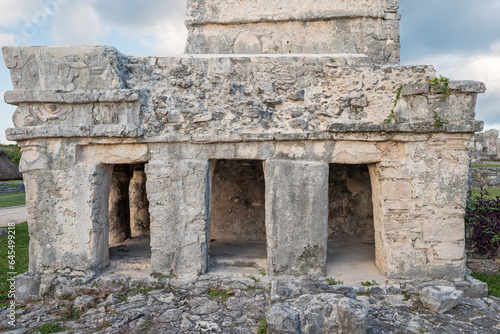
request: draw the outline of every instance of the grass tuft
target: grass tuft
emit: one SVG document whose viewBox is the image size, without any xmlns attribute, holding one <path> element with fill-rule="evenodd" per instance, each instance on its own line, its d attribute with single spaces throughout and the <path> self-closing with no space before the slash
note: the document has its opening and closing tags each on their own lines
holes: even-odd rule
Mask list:
<svg viewBox="0 0 500 334">
<path fill-rule="evenodd" d="M 14 270 L 11 270 L 9 263 L 12 260 L 8 258 L 9 246 L 9 235 L 7 235 L 0 237 L 0 307 L 7 306 L 9 290 L 10 289 L 9 282 L 6 280 L 11 277 L 6 273 L 13 272 L 21 274 L 28 270 L 29 252 L 29 241 L 28 224 L 26 223 L 16 224 L 15 230 L 15 248 L 14 246 L 15 255 L 14 262 L 15 260 Z"/>
<path fill-rule="evenodd" d="M 37 328 L 36 331 L 40 332 L 42 334 L 48 334 L 62 332 L 69 330 L 59 322 L 49 322 Z"/>
<path fill-rule="evenodd" d="M 499 298 L 500 298 L 500 274 L 480 274 L 472 273 L 472 275 L 471 276 L 475 278 L 488 284 L 488 287 L 489 295 Z"/>
<path fill-rule="evenodd" d="M 231 289 L 223 289 L 219 288 L 215 289 L 214 288 L 210 288 L 208 292 L 208 295 L 211 297 L 216 299 L 220 302 L 225 303 L 229 298 L 229 296 L 228 291 Z"/>
</svg>

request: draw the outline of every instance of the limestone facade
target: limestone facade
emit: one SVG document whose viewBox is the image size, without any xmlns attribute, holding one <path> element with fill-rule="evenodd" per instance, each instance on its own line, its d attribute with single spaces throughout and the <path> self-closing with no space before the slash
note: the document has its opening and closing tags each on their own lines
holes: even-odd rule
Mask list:
<svg viewBox="0 0 500 334">
<path fill-rule="evenodd" d="M 210 271 L 210 225 L 213 206 L 214 173 L 221 161 L 250 160 L 262 170 L 262 178 L 253 180 L 263 188 L 242 212 L 250 212 L 254 207 L 265 206 L 261 213 L 252 212 L 256 225 L 243 234 L 265 235 L 268 274 L 274 275 L 324 274 L 332 218 L 328 212 L 335 192 L 330 186 L 331 166 L 359 165 L 359 181 L 344 184 L 352 194 L 362 184 L 369 184 L 371 196 L 364 189 L 361 204 L 371 199 L 376 266 L 389 278 L 415 280 L 439 278 L 462 279 L 465 273 L 464 216 L 470 155 L 474 132 L 482 130 L 482 122 L 474 120 L 476 96 L 485 90 L 484 84 L 471 81 L 450 81 L 448 98 L 427 81 L 436 75 L 432 66 L 398 66 L 397 1 L 323 1 L 326 8 L 313 1 L 299 1 L 303 13 L 291 19 L 290 2 L 271 2 L 267 17 L 258 3 L 249 14 L 235 9 L 241 1 L 188 1 L 189 53 L 262 53 L 258 55 L 228 54 L 168 56 L 127 56 L 108 46 L 36 47 L 4 47 L 4 59 L 11 73 L 14 90 L 5 93 L 5 101 L 18 107 L 13 117 L 15 128 L 6 130 L 8 139 L 18 141 L 22 149 L 20 168 L 25 178 L 30 231 L 30 274 L 43 276 L 48 274 L 87 275 L 96 273 L 108 264 L 110 241 L 150 228 L 151 273 L 203 274 Z M 283 38 L 279 34 L 266 41 L 258 32 L 273 22 L 280 31 L 287 25 L 298 25 L 290 49 L 272 44 Z M 307 38 L 307 29 L 317 23 L 317 29 L 347 29 L 345 34 L 333 34 L 337 40 Z M 125 204 L 119 202 L 128 184 L 133 210 L 123 217 Z M 232 33 L 233 25 L 244 25 L 244 33 Z M 216 35 L 229 41 L 227 45 L 209 37 Z M 389 125 L 385 122 L 393 109 L 395 117 Z M 437 118 L 446 122 L 443 127 L 435 128 Z M 353 46 L 344 45 L 354 35 Z M 129 230 L 120 222 L 130 220 Z"/>
</svg>

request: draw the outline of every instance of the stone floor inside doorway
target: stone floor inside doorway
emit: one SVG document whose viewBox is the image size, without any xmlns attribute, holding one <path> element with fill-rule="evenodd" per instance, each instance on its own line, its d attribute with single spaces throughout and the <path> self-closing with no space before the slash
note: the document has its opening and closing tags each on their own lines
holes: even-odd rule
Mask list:
<svg viewBox="0 0 500 334">
<path fill-rule="evenodd" d="M 382 283 L 386 282 L 386 278 L 375 265 L 375 245 L 373 240 L 363 240 L 332 240 L 328 242 L 327 261 L 327 277 L 342 281 L 347 284 L 358 284 L 362 281 L 370 281 L 374 280 L 378 283 Z"/>
</svg>

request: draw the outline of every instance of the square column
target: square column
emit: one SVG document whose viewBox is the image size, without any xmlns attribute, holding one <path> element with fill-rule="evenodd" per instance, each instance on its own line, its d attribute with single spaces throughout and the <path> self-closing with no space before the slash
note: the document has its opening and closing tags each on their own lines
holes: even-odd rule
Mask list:
<svg viewBox="0 0 500 334">
<path fill-rule="evenodd" d="M 150 203 L 151 259 L 151 272 L 167 274 L 171 272 L 182 274 L 202 274 L 206 272 L 208 267 L 208 240 L 207 240 L 210 211 L 210 162 L 206 160 L 179 160 L 168 162 L 151 162 L 146 165 L 147 181 L 146 185 L 148 198 Z"/>
<path fill-rule="evenodd" d="M 109 257 L 108 235 L 109 230 L 108 221 L 108 200 L 111 182 L 112 167 L 98 164 L 81 164 L 65 170 L 38 169 L 30 170 L 24 170 L 30 237 L 30 256 L 29 273 L 43 275 L 54 273 L 79 276 L 93 274 L 107 264 Z"/>
<path fill-rule="evenodd" d="M 327 163 L 319 162 L 280 160 L 269 160 L 265 165 L 266 194 L 265 198 L 268 264 L 268 271 L 273 274 L 286 274 L 301 275 L 319 273 L 324 275 L 326 270 L 328 214 L 328 179 L 329 167 Z"/>
</svg>

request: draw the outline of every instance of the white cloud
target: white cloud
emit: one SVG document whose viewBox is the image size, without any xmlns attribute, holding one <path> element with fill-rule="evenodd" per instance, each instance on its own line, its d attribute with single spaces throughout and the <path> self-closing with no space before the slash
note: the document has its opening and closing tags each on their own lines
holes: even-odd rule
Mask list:
<svg viewBox="0 0 500 334">
<path fill-rule="evenodd" d="M 487 88 L 486 93 L 478 95 L 478 102 L 476 110 L 477 115 L 475 119 L 484 120 L 486 124 L 500 124 L 500 75 L 500 42 L 492 44 L 489 50 L 485 51 L 479 51 L 468 53 L 458 53 L 436 54 L 429 56 L 415 59 L 409 62 L 413 64 L 433 64 L 437 73 L 454 80 L 473 80 L 485 82 Z"/>
<path fill-rule="evenodd" d="M 75 2 L 69 5 L 61 6 L 59 11 L 52 23 L 52 39 L 54 43 L 66 45 L 79 44 L 96 44 L 106 36 L 109 30 L 109 26 L 99 17 L 92 7 L 92 1 L 82 1 L 80 2 Z"/>
<path fill-rule="evenodd" d="M 17 36 L 13 34 L 0 33 L 0 47 L 3 46 L 15 46 L 20 44 L 20 42 Z"/>
<path fill-rule="evenodd" d="M 182 54 L 184 51 L 185 43 L 187 39 L 187 29 L 181 22 L 176 24 L 169 22 L 161 22 L 154 27 L 151 35 L 153 36 L 154 41 L 148 41 L 152 50 L 156 54 Z"/>
<path fill-rule="evenodd" d="M 34 14 L 41 10 L 41 8 L 39 4 L 40 0 L 0 0 L 0 26 L 9 26 L 16 25 L 21 18 L 24 18 L 28 20 L 31 20 Z"/>
</svg>

